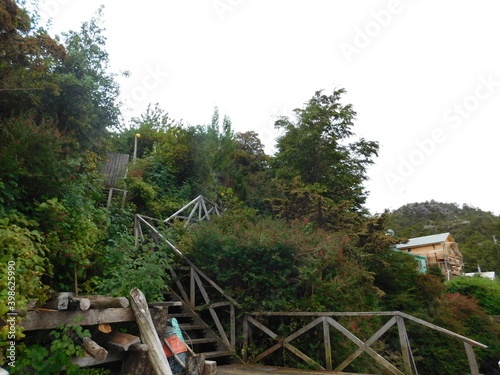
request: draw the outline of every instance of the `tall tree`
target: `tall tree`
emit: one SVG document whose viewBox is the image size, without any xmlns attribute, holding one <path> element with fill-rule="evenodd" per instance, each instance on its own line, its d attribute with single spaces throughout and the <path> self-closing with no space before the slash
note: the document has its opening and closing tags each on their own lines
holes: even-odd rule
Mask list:
<svg viewBox="0 0 500 375">
<path fill-rule="evenodd" d="M 18 6 L 14 0 L 0 0 L 0 116 L 5 117 L 16 116 L 28 110 L 40 107 L 43 95 L 58 95 L 59 87 L 56 81 L 55 67 L 61 64 L 66 58 L 65 48 L 59 43 L 53 39 L 41 28 L 36 27 L 26 10 Z"/>
<path fill-rule="evenodd" d="M 349 142 L 354 136 L 352 129 L 356 114 L 350 104 L 345 105 L 341 104 L 341 96 L 345 93 L 345 89 L 336 89 L 331 95 L 326 95 L 319 91 L 308 101 L 303 109 L 295 109 L 296 121 L 291 120 L 287 117 L 280 118 L 274 125 L 278 128 L 284 130 L 284 134 L 277 140 L 277 152 L 275 160 L 275 166 L 278 177 L 289 179 L 298 175 L 305 184 L 319 184 L 326 187 L 324 195 L 337 203 L 345 201 L 351 201 L 354 208 L 360 209 L 366 200 L 366 194 L 362 183 L 367 179 L 366 172 L 367 166 L 373 163 L 373 158 L 378 154 L 378 143 L 361 138 L 357 141 Z"/>
<path fill-rule="evenodd" d="M 58 120 L 57 123 L 60 131 L 64 133 L 73 132 L 82 146 L 88 149 L 99 150 L 103 142 L 109 135 L 108 130 L 119 126 L 120 112 L 118 105 L 119 86 L 115 80 L 115 75 L 109 72 L 109 55 L 105 49 L 106 39 L 101 22 L 103 6 L 91 20 L 83 23 L 79 32 L 71 31 L 63 34 L 65 44 L 68 56 L 62 65 L 57 68 L 58 80 L 62 94 L 47 101 L 45 110 Z"/>
</svg>

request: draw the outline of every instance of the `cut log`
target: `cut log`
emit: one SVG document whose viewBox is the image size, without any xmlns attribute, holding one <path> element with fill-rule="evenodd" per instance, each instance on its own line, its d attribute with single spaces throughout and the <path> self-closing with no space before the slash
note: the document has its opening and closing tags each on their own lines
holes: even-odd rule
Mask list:
<svg viewBox="0 0 500 375">
<path fill-rule="evenodd" d="M 129 307 L 129 300 L 125 297 L 112 297 L 100 295 L 93 295 L 89 296 L 82 296 L 79 298 L 87 298 L 90 302 L 90 307 L 94 309 L 115 308 L 125 308 Z"/>
<path fill-rule="evenodd" d="M 87 337 L 83 337 L 82 340 L 82 345 L 85 350 L 88 354 L 94 358 L 99 361 L 105 360 L 108 354 L 107 350 L 102 347 L 96 343 L 96 342 L 91 339 Z"/>
<path fill-rule="evenodd" d="M 109 324 L 105 323 L 102 323 L 98 325 L 98 330 L 103 333 L 107 334 L 111 332 L 112 330 L 111 326 Z"/>
<path fill-rule="evenodd" d="M 105 345 L 118 351 L 128 351 L 131 345 L 140 343 L 141 341 L 139 337 L 129 334 L 119 332 L 115 332 L 110 334 Z"/>
<path fill-rule="evenodd" d="M 70 296 L 69 300 L 68 309 L 71 310 L 76 310 L 85 311 L 89 309 L 90 307 L 90 300 L 86 298 Z"/>
<path fill-rule="evenodd" d="M 69 305 L 70 297 L 73 294 L 69 292 L 62 292 L 64 293 L 59 293 L 56 298 L 47 302 L 42 306 L 43 308 L 59 310 L 67 310 Z"/>
<path fill-rule="evenodd" d="M 157 375 L 173 375 L 163 350 L 162 345 L 155 328 L 151 317 L 145 296 L 139 289 L 135 288 L 130 291 L 131 299 L 131 303 L 141 335 L 141 340 L 149 346 L 148 356 L 150 360 L 154 370 Z"/>
</svg>

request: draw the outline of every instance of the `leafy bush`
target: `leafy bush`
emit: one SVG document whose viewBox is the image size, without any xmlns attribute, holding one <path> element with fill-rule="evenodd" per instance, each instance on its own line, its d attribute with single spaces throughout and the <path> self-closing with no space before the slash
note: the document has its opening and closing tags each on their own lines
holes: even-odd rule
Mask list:
<svg viewBox="0 0 500 375">
<path fill-rule="evenodd" d="M 476 276 L 474 277 L 457 277 L 447 282 L 446 283 L 446 288 L 448 293 L 459 293 L 463 295 L 473 297 L 478 301 L 479 305 L 485 309 L 490 315 L 500 315 L 500 282 L 491 280 L 480 276 Z"/>
<path fill-rule="evenodd" d="M 129 237 L 125 237 L 115 242 L 111 242 L 100 259 L 94 263 L 96 275 L 87 281 L 88 288 L 93 290 L 98 293 L 119 296 L 128 296 L 131 289 L 138 288 L 144 293 L 149 302 L 158 301 L 163 301 L 163 297 L 162 292 L 165 290 L 170 279 L 166 271 L 169 261 L 168 253 L 153 245 L 149 245 L 138 248 L 133 244 L 133 238 Z"/>
<path fill-rule="evenodd" d="M 372 309 L 377 303 L 378 289 L 373 286 L 373 276 L 350 254 L 355 250 L 349 237 L 341 234 L 327 233 L 316 229 L 307 222 L 297 222 L 289 224 L 283 221 L 260 217 L 243 210 L 237 210 L 233 213 L 227 212 L 219 219 L 197 226 L 182 242 L 182 250 L 197 264 L 202 265 L 204 271 L 248 309 L 279 310 L 319 310 L 323 311 L 338 310 Z"/>
<path fill-rule="evenodd" d="M 19 356 L 16 362 L 16 367 L 12 367 L 11 374 L 26 374 L 49 375 L 63 373 L 67 375 L 77 375 L 81 373 L 80 366 L 73 364 L 70 360 L 72 356 L 84 356 L 83 348 L 75 343 L 79 338 L 91 336 L 88 330 L 83 330 L 81 326 L 62 325 L 55 330 L 51 331 L 49 335 L 43 331 L 39 331 L 35 337 L 29 338 L 29 344 L 20 351 Z"/>
<path fill-rule="evenodd" d="M 51 272 L 51 265 L 46 256 L 48 251 L 39 232 L 28 227 L 36 226 L 34 222 L 28 220 L 22 215 L 16 212 L 12 212 L 0 218 L 0 283 L 1 287 L 0 292 L 0 315 L 4 317 L 9 310 L 26 310 L 28 303 L 32 300 L 45 301 L 48 296 L 48 287 L 44 285 L 41 280 L 43 274 Z M 2 360 L 4 347 L 8 345 L 10 333 L 8 324 L 0 328 L 0 360 Z M 21 326 L 16 325 L 15 337 L 19 339 L 23 337 Z"/>
</svg>

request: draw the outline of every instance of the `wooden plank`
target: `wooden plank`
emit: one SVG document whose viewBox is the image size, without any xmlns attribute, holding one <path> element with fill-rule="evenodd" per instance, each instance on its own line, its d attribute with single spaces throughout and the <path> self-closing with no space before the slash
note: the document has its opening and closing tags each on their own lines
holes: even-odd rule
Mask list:
<svg viewBox="0 0 500 375">
<path fill-rule="evenodd" d="M 331 371 L 333 367 L 332 364 L 332 353 L 331 344 L 330 329 L 329 324 L 326 317 L 323 317 L 323 326 L 324 346 L 325 354 L 326 370 Z"/>
<path fill-rule="evenodd" d="M 484 349 L 488 347 L 488 346 L 453 332 L 443 328 L 427 322 L 423 320 L 412 316 L 402 312 L 398 312 L 394 315 L 398 315 L 402 317 L 412 321 L 433 329 L 458 339 L 462 341 L 471 345 L 479 347 Z"/>
<path fill-rule="evenodd" d="M 387 322 L 376 332 L 366 341 L 365 345 L 370 346 L 396 323 L 396 319 L 394 316 Z M 363 348 L 359 348 L 354 352 L 339 365 L 335 369 L 335 371 L 342 371 L 360 355 L 364 350 Z"/>
<path fill-rule="evenodd" d="M 256 320 L 250 316 L 247 316 L 247 320 L 255 326 L 260 329 L 274 339 L 275 339 L 279 336 L 261 323 Z"/>
<path fill-rule="evenodd" d="M 325 368 L 312 359 L 306 355 L 301 351 L 292 345 L 290 344 L 285 343 L 284 346 L 287 349 L 300 358 L 306 362 L 311 366 L 319 370 L 325 370 Z"/>
<path fill-rule="evenodd" d="M 379 364 L 389 370 L 392 374 L 397 375 L 404 375 L 403 373 L 375 351 L 369 347 L 339 323 L 330 317 L 328 317 L 328 322 L 337 329 L 348 338 L 362 349 L 373 358 Z"/>
<path fill-rule="evenodd" d="M 135 321 L 136 319 L 131 308 L 113 308 L 109 309 L 90 309 L 86 311 L 41 311 L 37 310 L 27 312 L 26 317 L 22 320 L 21 324 L 25 331 L 36 330 L 52 329 L 62 324 L 77 325 L 94 325 L 102 323 L 111 323 Z"/>
<path fill-rule="evenodd" d="M 472 347 L 469 343 L 465 342 L 464 343 L 466 353 L 471 371 L 471 375 L 480 375 L 476 361 L 474 352 Z"/>
<path fill-rule="evenodd" d="M 398 328 L 398 331 L 402 353 L 405 370 L 406 373 L 412 375 L 417 375 L 414 370 L 412 363 L 413 361 L 411 357 L 413 357 L 405 325 L 404 320 L 401 316 L 396 316 L 396 320 Z"/>
<path fill-rule="evenodd" d="M 210 300 L 201 280 L 199 276 L 196 272 L 196 271 L 192 269 L 192 274 L 197 285 L 198 285 L 198 289 L 199 289 L 203 297 L 206 304 L 210 304 Z"/>
<path fill-rule="evenodd" d="M 103 169 L 102 174 L 104 178 L 104 182 L 106 187 L 114 187 L 116 184 L 119 178 L 124 178 L 126 175 L 127 165 L 129 161 L 129 154 L 109 153 L 107 156 L 108 161 L 106 163 Z"/>
<path fill-rule="evenodd" d="M 204 310 L 210 308 L 217 308 L 222 307 L 233 306 L 231 302 L 227 301 L 228 302 L 217 302 L 208 304 L 200 305 L 196 306 L 195 310 L 198 311 Z"/>
<path fill-rule="evenodd" d="M 190 301 L 189 297 L 188 297 L 186 292 L 176 272 L 170 267 L 169 269 L 175 283 L 182 297 L 180 298 L 185 301 Z"/>
<path fill-rule="evenodd" d="M 163 349 L 151 317 L 145 296 L 139 289 L 135 288 L 130 291 L 132 309 L 133 309 L 141 335 L 142 341 L 149 346 L 148 356 L 157 375 L 173 375 Z"/>
<path fill-rule="evenodd" d="M 222 339 L 227 346 L 230 348 L 231 344 L 224 329 L 216 312 L 213 308 L 209 308 L 209 311 Z M 209 304 L 210 302 L 208 295 L 199 276 L 195 271 L 193 274 L 196 283 L 206 303 Z"/>
<path fill-rule="evenodd" d="M 232 346 L 231 345 L 228 338 L 226 333 L 215 310 L 211 308 L 209 310 L 213 320 L 215 323 L 219 333 L 222 339 L 227 346 L 228 347 Z"/>
<path fill-rule="evenodd" d="M 141 341 L 139 337 L 130 334 L 119 332 L 114 332 L 109 335 L 107 340 L 106 345 L 119 351 L 128 351 L 130 347 L 135 344 L 139 344 Z"/>
<path fill-rule="evenodd" d="M 329 317 L 336 316 L 336 317 L 351 316 L 357 317 L 358 316 L 393 316 L 401 313 L 398 311 L 366 312 L 264 312 L 260 311 L 258 312 L 252 312 L 248 315 L 261 316 L 300 316 L 304 317 L 308 316 L 312 317 L 315 316 L 325 316 Z"/>
<path fill-rule="evenodd" d="M 259 362 L 259 361 L 275 351 L 283 347 L 284 345 L 283 341 L 278 341 L 277 343 L 265 351 L 260 354 L 256 357 L 252 359 L 252 362 Z"/>
<path fill-rule="evenodd" d="M 287 343 L 293 340 L 309 330 L 319 324 L 323 322 L 323 317 L 320 317 L 309 323 L 308 324 L 286 338 L 283 340 Z"/>
<path fill-rule="evenodd" d="M 125 358 L 125 352 L 110 352 L 106 358 L 102 360 L 98 360 L 90 356 L 82 357 L 75 357 L 71 358 L 71 362 L 80 366 L 81 367 L 86 367 L 99 365 L 112 362 L 120 361 Z"/>
<path fill-rule="evenodd" d="M 190 304 L 194 309 L 196 306 L 196 301 L 195 278 L 196 270 L 192 268 L 191 267 L 190 280 L 190 297 L 189 302 L 190 300 Z"/>
<path fill-rule="evenodd" d="M 236 348 L 236 316 L 235 307 L 232 303 L 230 306 L 230 335 L 231 343 L 230 348 L 233 352 Z"/>
<path fill-rule="evenodd" d="M 248 319 L 248 315 L 244 315 L 243 320 L 243 361 L 246 362 L 248 361 L 248 352 L 250 333 L 250 329 Z"/>
</svg>

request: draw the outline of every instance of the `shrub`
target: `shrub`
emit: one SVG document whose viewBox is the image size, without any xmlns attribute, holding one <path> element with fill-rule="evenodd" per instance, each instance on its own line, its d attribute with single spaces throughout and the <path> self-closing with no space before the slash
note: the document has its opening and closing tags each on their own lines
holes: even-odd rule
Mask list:
<svg viewBox="0 0 500 375">
<path fill-rule="evenodd" d="M 448 293 L 459 293 L 463 295 L 474 297 L 478 302 L 478 304 L 482 307 L 491 315 L 500 315 L 500 284 L 498 281 L 494 281 L 484 277 L 476 276 L 472 277 L 457 277 L 447 282 L 446 283 L 446 288 Z"/>
</svg>

